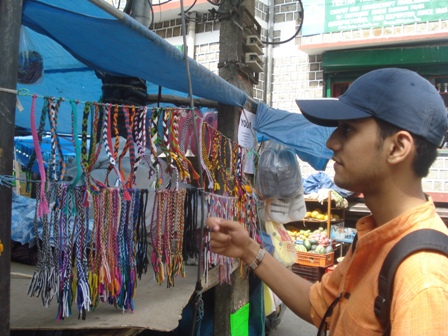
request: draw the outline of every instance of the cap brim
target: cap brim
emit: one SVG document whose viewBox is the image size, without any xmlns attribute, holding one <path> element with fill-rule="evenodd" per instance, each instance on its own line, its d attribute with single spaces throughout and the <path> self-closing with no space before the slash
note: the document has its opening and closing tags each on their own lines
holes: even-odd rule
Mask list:
<svg viewBox="0 0 448 336">
<path fill-rule="evenodd" d="M 296 102 L 302 114 L 311 122 L 321 126 L 334 127 L 338 126 L 338 121 L 344 120 L 359 119 L 370 117 L 373 116 L 365 111 L 345 103 L 337 98 L 318 98 L 314 99 L 297 99 Z"/>
</svg>

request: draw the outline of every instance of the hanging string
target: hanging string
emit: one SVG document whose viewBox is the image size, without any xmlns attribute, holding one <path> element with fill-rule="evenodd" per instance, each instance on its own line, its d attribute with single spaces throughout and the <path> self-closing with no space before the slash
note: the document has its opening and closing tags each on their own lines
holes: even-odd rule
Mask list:
<svg viewBox="0 0 448 336">
<path fill-rule="evenodd" d="M 174 230 L 173 223 L 175 207 L 173 200 L 173 194 L 171 190 L 166 190 L 164 194 L 166 198 L 166 208 L 164 209 L 165 215 L 164 219 L 161 223 L 163 227 L 163 261 L 165 265 L 165 269 L 167 278 L 167 288 L 173 287 L 174 283 L 173 266 L 172 262 L 173 258 L 172 247 L 171 242 L 174 238 Z"/>
<path fill-rule="evenodd" d="M 201 134 L 200 132 L 202 142 L 201 143 L 201 150 L 197 151 L 201 153 L 200 158 L 201 166 L 206 175 L 208 182 L 207 188 L 206 189 L 204 184 L 204 189 L 213 190 L 214 188 L 214 180 L 210 170 L 211 166 L 211 164 L 208 159 L 209 154 L 207 151 L 207 147 L 205 141 L 205 133 L 207 129 L 206 124 L 207 123 L 202 123 L 201 132 Z"/>
<path fill-rule="evenodd" d="M 182 113 L 180 109 L 175 109 L 173 112 L 174 116 L 173 117 L 171 136 L 171 141 L 173 149 L 176 153 L 180 162 L 179 167 L 181 164 L 183 169 L 184 175 L 182 179 L 188 183 L 192 178 L 197 181 L 199 180 L 199 176 L 193 166 L 191 162 L 186 156 L 186 152 L 182 150 L 179 141 L 179 120 L 181 113 Z M 190 169 L 191 177 L 188 172 Z M 181 167 L 178 168 L 181 169 Z"/>
<path fill-rule="evenodd" d="M 221 181 L 223 182 L 224 190 L 223 195 L 231 195 L 232 185 L 232 181 L 234 177 L 231 172 L 231 169 L 228 169 L 227 162 L 227 157 L 229 152 L 230 158 L 230 162 L 232 162 L 231 157 L 231 151 L 228 151 L 228 145 L 227 147 L 228 140 L 224 137 L 219 132 L 220 150 L 218 154 L 219 156 L 217 159 L 218 172 L 220 173 L 221 177 Z"/>
<path fill-rule="evenodd" d="M 111 165 L 115 171 L 117 176 L 123 188 L 125 184 L 123 180 L 117 165 L 115 158 L 115 154 L 112 149 L 111 130 L 110 115 L 111 109 L 111 105 L 108 105 L 107 111 L 104 111 L 103 119 L 103 123 L 102 138 L 106 153 L 109 159 Z M 128 191 L 124 188 L 124 198 L 129 202 L 131 198 Z"/>
<path fill-rule="evenodd" d="M 36 243 L 38 251 L 38 261 L 31 281 L 28 288 L 28 296 L 41 296 L 42 304 L 46 307 L 48 307 L 53 297 L 56 295 L 58 287 L 58 280 L 55 262 L 55 258 L 51 246 L 51 237 L 52 233 L 51 220 L 51 215 L 46 214 L 39 218 L 38 217 L 37 210 L 40 202 L 37 198 L 36 205 L 36 209 L 33 223 L 36 239 Z M 51 200 L 55 200 L 55 188 L 50 187 L 47 193 L 46 197 Z M 39 241 L 39 232 L 38 228 L 39 220 L 42 227 L 42 237 Z M 38 184 L 37 188 L 39 193 L 42 186 Z"/>
<path fill-rule="evenodd" d="M 105 193 L 109 192 L 110 198 L 108 204 L 109 213 L 105 215 L 109 223 L 108 227 L 104 229 L 104 236 L 107 253 L 107 265 L 109 266 L 110 274 L 110 279 L 107 284 L 105 289 L 107 290 L 107 301 L 109 304 L 117 306 L 122 285 L 122 274 L 123 270 L 120 264 L 120 259 L 119 238 L 118 233 L 120 229 L 121 218 L 123 209 L 122 194 L 119 189 L 110 189 Z"/>
<path fill-rule="evenodd" d="M 135 152 L 133 135 L 132 135 L 130 122 L 131 119 L 129 113 L 129 109 L 126 105 L 122 110 L 124 116 L 126 135 L 126 141 L 124 146 L 119 156 L 118 161 L 118 165 L 121 177 L 125 182 L 124 186 L 127 188 L 133 188 L 134 178 Z M 129 156 L 130 170 L 129 175 L 127 181 L 126 176 L 122 162 L 123 158 L 129 152 Z M 119 140 L 115 142 L 116 150 L 116 156 L 118 155 L 119 147 L 117 144 L 119 144 Z M 116 128 L 117 133 L 119 128 Z M 118 135 L 118 140 L 120 137 Z M 132 116 L 132 120 L 134 119 Z"/>
<path fill-rule="evenodd" d="M 165 204 L 165 194 L 166 190 L 157 190 L 155 194 L 152 216 L 151 221 L 151 239 L 153 250 L 151 260 L 152 266 L 155 274 L 156 280 L 159 285 L 164 282 L 164 275 L 165 273 L 163 259 L 163 220 Z"/>
<path fill-rule="evenodd" d="M 98 288 L 100 300 L 103 302 L 107 302 L 112 303 L 113 298 L 108 291 L 112 283 L 112 277 L 109 265 L 110 247 L 108 236 L 109 230 L 112 230 L 113 226 L 107 224 L 109 223 L 113 223 L 113 219 L 117 217 L 112 215 L 118 206 L 117 204 L 113 204 L 112 199 L 112 193 L 118 193 L 118 189 L 111 189 L 107 188 L 103 190 L 103 197 L 101 206 L 103 207 L 102 215 L 102 219 L 99 224 L 98 231 L 99 267 L 99 281 Z"/>
<path fill-rule="evenodd" d="M 37 210 L 38 218 L 42 218 L 45 215 L 49 213 L 49 209 L 48 202 L 45 196 L 46 174 L 43 162 L 42 153 L 41 153 L 38 135 L 36 128 L 35 117 L 35 105 L 37 96 L 33 94 L 32 102 L 30 120 L 31 131 L 33 139 L 33 142 L 37 159 L 41 181 L 41 186 L 39 196 L 39 205 Z"/>
<path fill-rule="evenodd" d="M 146 138 L 147 140 L 146 125 L 146 118 L 147 108 L 145 107 L 143 108 L 139 108 L 138 112 L 135 115 L 136 120 L 134 122 L 133 135 L 134 133 L 135 143 L 138 150 L 138 154 L 136 158 L 134 170 L 134 176 L 136 172 L 142 158 L 144 159 L 147 164 L 149 169 L 150 169 L 148 179 L 149 181 L 156 172 L 156 170 L 151 163 L 145 152 L 146 147 L 147 143 Z"/>
<path fill-rule="evenodd" d="M 89 270 L 88 280 L 89 282 L 91 306 L 93 310 L 97 307 L 101 299 L 100 294 L 100 276 L 101 254 L 101 242 L 102 232 L 101 227 L 104 220 L 104 215 L 107 210 L 103 208 L 106 189 L 101 190 L 103 191 L 96 191 L 92 194 L 94 210 L 94 223 L 90 243 Z"/>
<path fill-rule="evenodd" d="M 119 265 L 121 273 L 121 284 L 119 296 L 117 300 L 117 306 L 124 311 L 129 309 L 133 312 L 134 306 L 133 298 L 135 290 L 135 263 L 134 258 L 135 256 L 133 246 L 134 239 L 133 234 L 134 230 L 133 230 L 136 218 L 134 217 L 135 203 L 134 203 L 139 196 L 139 193 L 134 190 L 130 190 L 131 198 L 130 202 L 125 200 L 124 196 L 122 197 L 121 218 L 118 232 L 119 250 L 120 256 L 119 261 Z"/>
<path fill-rule="evenodd" d="M 104 124 L 105 113 L 102 106 L 101 107 L 96 103 L 94 103 L 94 112 L 91 119 L 91 132 L 90 141 L 91 139 L 89 154 L 89 163 L 86 170 L 90 173 L 93 168 L 94 164 L 96 163 L 102 147 L 103 141 L 101 141 L 101 137 Z M 102 115 L 104 119 L 100 120 L 100 115 Z M 103 127 L 98 128 L 99 125 Z M 103 111 L 100 111 L 100 107 Z"/>
<path fill-rule="evenodd" d="M 197 217 L 198 216 L 197 212 L 200 203 L 198 202 L 199 194 L 199 190 L 194 188 L 186 189 L 186 193 L 184 205 L 184 217 L 185 227 L 184 231 L 183 252 L 183 259 L 188 262 L 190 259 L 198 261 L 199 259 L 199 253 L 198 234 L 197 230 L 199 229 Z"/>
<path fill-rule="evenodd" d="M 176 155 L 171 151 L 170 136 L 171 127 L 170 127 L 172 120 L 171 115 L 172 109 L 168 108 L 169 109 L 164 109 L 160 108 L 161 112 L 161 126 L 162 126 L 159 130 L 158 135 L 159 141 L 158 139 L 159 146 L 166 158 L 168 165 L 167 170 L 172 177 L 174 172 L 176 173 L 176 177 L 178 180 L 180 175 L 178 168 L 173 164 L 173 160 Z M 170 183 L 167 187 L 169 188 Z"/>
<path fill-rule="evenodd" d="M 72 132 L 73 134 L 72 141 L 75 148 L 77 169 L 77 173 L 76 176 L 71 185 L 72 187 L 76 186 L 82 175 L 83 170 L 82 169 L 81 164 L 82 160 L 81 155 L 81 147 L 78 135 L 78 120 L 77 122 L 78 117 L 77 106 L 75 101 L 70 101 L 70 102 L 72 109 Z"/>
<path fill-rule="evenodd" d="M 86 209 L 83 204 L 85 199 L 86 187 L 82 186 L 75 188 L 75 203 L 77 216 L 76 216 L 74 221 L 75 245 L 74 244 L 76 261 L 77 281 L 77 303 L 79 315 L 78 314 L 78 319 L 82 318 L 84 321 L 86 317 L 86 312 L 90 310 L 91 301 L 90 298 L 90 292 L 87 275 L 88 273 L 87 266 L 87 257 L 86 253 L 88 224 L 87 216 L 88 216 Z"/>
<path fill-rule="evenodd" d="M 142 274 L 146 274 L 149 262 L 147 254 L 148 243 L 147 240 L 147 233 L 145 217 L 147 208 L 149 192 L 145 188 L 140 191 L 140 203 L 138 219 L 136 229 L 137 238 L 136 242 L 137 246 L 136 260 L 137 276 L 140 281 Z"/>
<path fill-rule="evenodd" d="M 44 102 L 40 118 L 39 128 L 37 132 L 37 136 L 39 143 L 42 141 L 42 138 L 44 131 L 46 117 L 49 109 L 48 102 L 44 97 Z M 28 163 L 26 169 L 28 171 L 32 171 L 36 158 L 36 148 L 35 146 L 33 152 L 31 155 Z M 33 95 L 33 99 L 34 101 L 36 96 L 37 98 L 37 95 Z M 32 103 L 31 112 L 33 111 L 33 100 Z"/>
<path fill-rule="evenodd" d="M 54 181 L 63 180 L 65 172 L 66 166 L 63 155 L 61 147 L 57 133 L 57 129 L 58 113 L 59 109 L 62 99 L 58 99 L 56 103 L 54 98 L 47 98 L 49 109 L 48 117 L 50 125 L 51 145 L 51 159 L 48 170 L 49 170 L 49 176 L 52 176 Z"/>
<path fill-rule="evenodd" d="M 90 176 L 89 165 L 88 137 L 88 133 L 89 117 L 94 109 L 93 105 L 88 102 L 84 105 L 82 122 L 81 139 L 81 157 L 80 164 L 82 168 L 84 175 L 84 181 L 87 187 L 83 204 L 85 207 L 89 207 L 90 191 L 96 188 L 92 184 Z M 95 146 L 96 141 L 92 137 L 90 146 Z"/>
<path fill-rule="evenodd" d="M 156 188 L 158 188 L 162 182 L 159 179 L 159 168 L 161 168 L 160 162 L 159 162 L 157 154 L 157 147 L 160 146 L 160 141 L 158 129 L 159 125 L 158 126 L 159 121 L 160 109 L 152 109 L 151 120 L 151 128 L 150 135 L 151 133 L 150 142 L 150 148 L 151 154 L 150 159 L 152 166 L 156 172 Z"/>
<path fill-rule="evenodd" d="M 61 229 L 60 227 L 61 234 L 60 241 L 62 256 L 61 268 L 60 272 L 61 278 L 61 288 L 59 292 L 59 296 L 58 319 L 62 320 L 66 317 L 70 317 L 72 315 L 71 308 L 73 299 L 73 295 L 75 292 L 72 288 L 73 280 L 76 276 L 76 272 L 73 272 L 72 259 L 74 235 L 74 229 L 72 225 L 70 225 L 73 219 L 73 215 L 76 210 L 74 204 L 74 188 L 68 188 L 68 186 L 64 184 L 65 188 L 64 192 L 62 208 Z"/>
<path fill-rule="evenodd" d="M 0 186 L 8 188 L 12 188 L 13 187 L 16 180 L 24 180 L 22 179 L 16 179 L 16 177 L 11 175 L 0 175 Z"/>
<path fill-rule="evenodd" d="M 185 229 L 184 205 L 186 193 L 186 189 L 180 189 L 175 192 L 174 201 L 176 208 L 174 222 L 174 238 L 172 242 L 174 246 L 173 251 L 173 271 L 174 277 L 180 275 L 184 278 L 186 277 L 185 270 L 185 265 L 183 257 L 183 240 Z"/>
</svg>

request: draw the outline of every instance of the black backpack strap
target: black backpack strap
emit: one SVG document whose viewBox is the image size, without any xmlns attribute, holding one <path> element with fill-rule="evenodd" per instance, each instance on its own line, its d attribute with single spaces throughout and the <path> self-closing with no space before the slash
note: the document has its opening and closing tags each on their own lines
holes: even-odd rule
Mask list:
<svg viewBox="0 0 448 336">
<path fill-rule="evenodd" d="M 358 239 L 358 234 L 356 233 L 355 235 L 351 246 L 352 254 L 355 252 L 356 246 Z"/>
<path fill-rule="evenodd" d="M 418 251 L 424 250 L 442 253 L 448 257 L 448 236 L 438 231 L 430 229 L 422 229 L 413 232 L 402 238 L 391 250 L 387 256 L 383 264 L 379 275 L 378 284 L 379 294 L 375 300 L 374 309 L 376 315 L 385 328 L 386 332 L 390 330 L 390 305 L 392 297 L 394 278 L 396 270 L 402 261 L 410 255 Z"/>
</svg>

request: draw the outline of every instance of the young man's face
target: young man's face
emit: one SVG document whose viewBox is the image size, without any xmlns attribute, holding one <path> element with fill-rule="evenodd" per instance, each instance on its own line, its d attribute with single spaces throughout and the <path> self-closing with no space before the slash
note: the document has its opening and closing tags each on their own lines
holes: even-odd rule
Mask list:
<svg viewBox="0 0 448 336">
<path fill-rule="evenodd" d="M 327 142 L 327 147 L 335 152 L 333 158 L 335 162 L 334 167 L 335 173 L 334 182 L 340 187 L 352 191 L 366 193 L 380 187 L 387 174 L 385 162 L 385 152 L 382 146 L 380 146 L 378 126 L 374 119 L 370 118 L 359 119 L 346 121 L 340 121 L 338 127 L 329 138 Z"/>
</svg>

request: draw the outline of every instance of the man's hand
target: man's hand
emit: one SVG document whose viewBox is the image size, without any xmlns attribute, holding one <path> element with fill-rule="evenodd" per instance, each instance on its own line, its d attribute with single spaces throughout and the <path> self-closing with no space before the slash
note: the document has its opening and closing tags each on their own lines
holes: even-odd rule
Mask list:
<svg viewBox="0 0 448 336">
<path fill-rule="evenodd" d="M 210 238 L 210 244 L 212 252 L 234 258 L 239 258 L 247 264 L 251 263 L 254 259 L 260 248 L 257 242 L 250 237 L 246 229 L 238 222 L 214 217 L 207 218 L 207 226 L 211 229 Z"/>
</svg>

